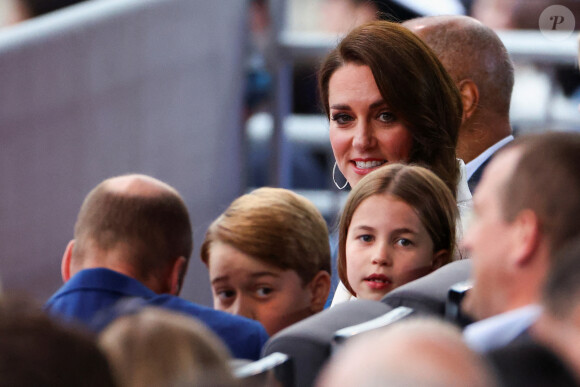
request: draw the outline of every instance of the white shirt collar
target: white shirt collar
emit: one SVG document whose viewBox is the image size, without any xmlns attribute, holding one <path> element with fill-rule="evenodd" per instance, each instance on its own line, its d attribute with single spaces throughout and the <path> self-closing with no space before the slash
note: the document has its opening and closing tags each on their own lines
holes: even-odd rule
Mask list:
<svg viewBox="0 0 580 387">
<path fill-rule="evenodd" d="M 514 139 L 513 135 L 509 135 L 488 148 L 474 159 L 466 164 L 466 175 L 467 179 L 470 179 L 474 172 L 492 155 L 499 149 Z"/>
<path fill-rule="evenodd" d="M 474 323 L 469 325 L 464 329 L 463 334 L 464 340 L 471 349 L 477 352 L 486 352 L 506 345 L 526 330 L 534 323 L 541 313 L 541 307 L 535 304 L 531 304 L 517 309 L 494 316 Z"/>
<path fill-rule="evenodd" d="M 456 197 L 457 202 L 460 207 L 462 203 L 471 203 L 472 195 L 469 189 L 467 181 L 468 177 L 466 171 L 466 166 L 462 159 L 457 159 L 459 163 L 460 175 L 459 181 L 457 186 Z"/>
</svg>

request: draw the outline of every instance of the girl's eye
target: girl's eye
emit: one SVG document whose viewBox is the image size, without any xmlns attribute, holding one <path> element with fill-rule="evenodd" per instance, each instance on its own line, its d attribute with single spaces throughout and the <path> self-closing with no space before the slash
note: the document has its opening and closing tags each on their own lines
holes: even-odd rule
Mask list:
<svg viewBox="0 0 580 387">
<path fill-rule="evenodd" d="M 272 293 L 273 289 L 269 287 L 259 287 L 256 291 L 257 295 L 260 297 L 265 297 Z"/>
<path fill-rule="evenodd" d="M 401 238 L 396 241 L 397 244 L 403 247 L 406 247 L 412 245 L 412 243 L 409 239 L 403 238 Z"/>
<path fill-rule="evenodd" d="M 396 121 L 396 118 L 394 114 L 390 112 L 381 112 L 378 116 L 378 120 L 386 123 L 390 123 Z"/>
<path fill-rule="evenodd" d="M 367 242 L 365 243 L 371 242 L 375 239 L 374 238 L 373 236 L 368 234 L 363 234 L 365 235 L 361 235 L 357 238 L 363 242 Z"/>
<path fill-rule="evenodd" d="M 343 113 L 337 113 L 331 115 L 331 120 L 337 122 L 339 125 L 348 123 L 349 122 L 353 121 L 353 119 L 350 115 Z"/>
</svg>

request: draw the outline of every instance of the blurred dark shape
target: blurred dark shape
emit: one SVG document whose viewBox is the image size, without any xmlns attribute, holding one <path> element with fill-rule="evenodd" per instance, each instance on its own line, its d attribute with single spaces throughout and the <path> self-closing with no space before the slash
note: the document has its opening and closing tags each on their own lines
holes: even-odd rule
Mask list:
<svg viewBox="0 0 580 387">
<path fill-rule="evenodd" d="M 74 326 L 63 325 L 47 316 L 40 308 L 25 298 L 5 298 L 0 298 L 0 386 L 95 386 L 115 386 L 112 374 L 105 356 L 98 348 L 92 337 Z"/>
<path fill-rule="evenodd" d="M 573 373 L 563 361 L 554 353 L 546 347 L 536 342 L 530 340 L 525 341 L 492 351 L 487 356 L 493 367 L 503 387 L 513 387 L 520 386 L 537 387 L 546 386 L 571 387 L 578 386 Z"/>
<path fill-rule="evenodd" d="M 59 9 L 82 2 L 87 0 L 17 0 L 19 4 L 28 15 L 30 17 L 35 17 L 58 10 Z"/>
</svg>

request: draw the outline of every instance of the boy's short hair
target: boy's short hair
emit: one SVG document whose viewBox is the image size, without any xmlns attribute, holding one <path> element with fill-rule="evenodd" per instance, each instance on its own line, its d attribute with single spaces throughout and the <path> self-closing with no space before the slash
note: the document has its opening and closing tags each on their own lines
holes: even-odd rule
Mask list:
<svg viewBox="0 0 580 387">
<path fill-rule="evenodd" d="M 287 189 L 266 187 L 257 189 L 234 200 L 230 205 L 209 227 L 201 248 L 201 259 L 207 266 L 209 262 L 210 250 L 213 243 L 222 242 L 263 263 L 277 267 L 283 270 L 292 270 L 296 272 L 304 285 L 308 284 L 318 272 L 323 271 L 330 273 L 331 264 L 328 228 L 324 219 L 315 206 L 307 199 Z"/>
</svg>

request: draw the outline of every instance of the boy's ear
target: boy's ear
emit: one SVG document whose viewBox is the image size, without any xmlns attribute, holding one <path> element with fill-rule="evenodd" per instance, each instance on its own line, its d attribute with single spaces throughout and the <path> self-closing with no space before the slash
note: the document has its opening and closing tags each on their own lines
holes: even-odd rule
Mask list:
<svg viewBox="0 0 580 387">
<path fill-rule="evenodd" d="M 444 265 L 445 263 L 450 262 L 449 251 L 445 249 L 442 249 L 433 254 L 432 268 L 432 272 L 438 269 Z"/>
<path fill-rule="evenodd" d="M 68 244 L 63 255 L 61 262 L 61 274 L 62 278 L 65 283 L 70 279 L 71 275 L 70 267 L 71 263 L 72 255 L 73 248 L 74 248 L 75 241 L 73 238 Z"/>
<path fill-rule="evenodd" d="M 310 309 L 312 313 L 316 313 L 323 310 L 327 300 L 330 290 L 331 282 L 331 278 L 329 273 L 325 271 L 319 271 L 316 275 L 311 281 L 308 285 L 310 292 L 311 296 Z"/>
</svg>

